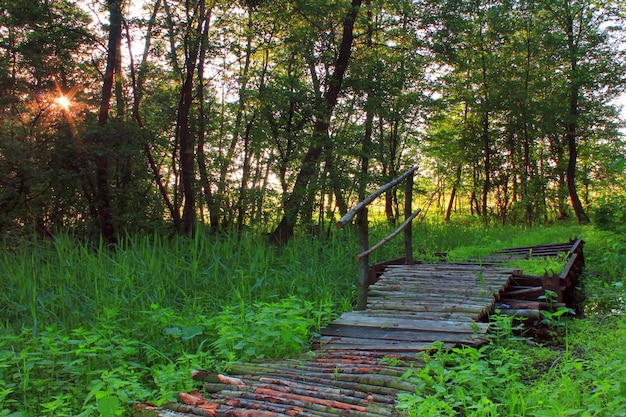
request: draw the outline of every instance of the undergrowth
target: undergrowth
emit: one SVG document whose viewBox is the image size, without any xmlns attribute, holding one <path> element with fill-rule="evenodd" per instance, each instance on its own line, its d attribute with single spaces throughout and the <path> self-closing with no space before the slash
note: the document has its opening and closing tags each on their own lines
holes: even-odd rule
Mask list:
<svg viewBox="0 0 626 417">
<path fill-rule="evenodd" d="M 516 340 L 503 344 L 494 341 L 480 348 L 465 347 L 442 350 L 440 345 L 435 345 L 433 351 L 422 355 L 423 367 L 410 370 L 404 377 L 416 385 L 416 394 L 400 394 L 398 408 L 411 416 L 530 416 L 554 417 L 574 415 L 579 416 L 626 416 L 626 383 L 623 377 L 626 372 L 626 349 L 620 341 L 625 337 L 626 321 L 622 316 L 608 319 L 616 330 L 616 334 L 608 336 L 606 331 L 593 331 L 598 325 L 593 318 L 571 323 L 565 346 L 561 349 L 537 346 L 529 347 L 527 341 Z M 600 340 L 594 339 L 595 335 L 602 335 Z"/>
<path fill-rule="evenodd" d="M 134 401 L 173 401 L 177 393 L 199 388 L 189 376 L 191 369 L 227 369 L 232 361 L 290 356 L 308 350 L 311 338 L 334 316 L 353 307 L 357 269 L 354 257 L 358 244 L 350 228 L 327 236 L 297 238 L 282 250 L 266 245 L 262 238 L 200 235 L 193 238 L 129 237 L 115 247 L 84 244 L 69 236 L 59 236 L 52 240 L 5 240 L 0 255 L 0 416 L 127 416 Z M 559 350 L 512 340 L 503 326 L 497 340 L 479 350 L 435 351 L 427 361 L 427 367 L 406 376 L 422 388 L 416 398 L 403 398 L 404 409 L 416 416 L 417 408 L 441 415 L 517 415 L 564 415 L 602 415 L 601 406 L 626 416 L 621 398 L 626 398 L 623 381 L 625 352 L 619 343 L 626 335 L 624 320 L 615 314 L 623 310 L 626 255 L 624 235 L 578 227 L 484 229 L 454 225 L 443 226 L 424 223 L 415 226 L 416 256 L 433 259 L 438 252 L 456 250 L 470 255 L 508 247 L 561 241 L 579 236 L 584 238 L 587 266 L 583 281 L 589 318 L 567 324 L 566 348 Z M 391 259 L 402 252 L 400 238 L 371 260 Z M 372 243 L 386 235 L 388 226 L 378 225 L 372 231 Z M 527 389 L 518 398 L 520 383 Z M 553 408 L 558 400 L 563 408 Z"/>
<path fill-rule="evenodd" d="M 625 236 L 592 228 L 576 228 L 586 242 L 585 249 L 586 266 L 581 282 L 585 294 L 584 309 L 588 316 L 581 319 L 553 318 L 547 324 L 557 326 L 560 334 L 559 344 L 552 342 L 546 345 L 527 339 L 510 337 L 513 322 L 510 317 L 496 315 L 495 332 L 491 332 L 491 342 L 480 348 L 465 347 L 453 349 L 443 349 L 436 343 L 432 351 L 420 356 L 425 366 L 410 370 L 404 377 L 416 385 L 416 394 L 400 394 L 398 408 L 410 416 L 534 416 L 551 417 L 575 415 L 584 417 L 599 416 L 626 416 L 626 348 L 622 342 L 626 337 L 626 318 L 623 314 L 626 263 Z M 483 247 L 488 245 L 490 250 L 499 249 L 498 245 L 487 244 L 459 249 L 463 256 L 479 256 L 490 252 Z M 524 266 L 536 269 L 535 273 L 550 269 L 551 263 L 563 260 L 530 260 Z"/>
<path fill-rule="evenodd" d="M 192 369 L 226 368 L 231 361 L 290 356 L 308 349 L 311 338 L 336 314 L 351 308 L 355 284 L 353 255 L 349 251 L 353 237 L 347 232 L 321 241 L 309 237 L 295 240 L 280 251 L 255 236 L 240 240 L 228 236 L 162 239 L 158 236 L 128 239 L 115 248 L 82 244 L 67 236 L 59 236 L 53 241 L 7 241 L 0 256 L 2 278 L 0 298 L 0 416 L 103 416 L 128 415 L 129 405 L 136 401 L 171 401 L 179 391 L 195 388 L 189 375 Z"/>
</svg>

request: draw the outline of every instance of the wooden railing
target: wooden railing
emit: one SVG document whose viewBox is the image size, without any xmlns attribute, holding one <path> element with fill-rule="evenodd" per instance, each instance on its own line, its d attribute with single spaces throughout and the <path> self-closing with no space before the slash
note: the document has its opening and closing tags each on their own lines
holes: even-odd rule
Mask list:
<svg viewBox="0 0 626 417">
<path fill-rule="evenodd" d="M 405 264 L 409 264 L 413 263 L 413 254 L 412 221 L 421 211 L 422 209 L 412 210 L 413 187 L 414 175 L 418 167 L 414 166 L 399 177 L 381 187 L 376 191 L 367 197 L 348 212 L 337 222 L 337 227 L 341 228 L 345 225 L 351 222 L 355 215 L 358 215 L 358 222 L 359 247 L 360 253 L 355 257 L 359 262 L 359 274 L 357 304 L 357 309 L 362 310 L 366 308 L 368 287 L 370 282 L 371 272 L 369 265 L 369 255 L 397 236 L 400 232 L 404 231 L 404 243 L 405 255 L 404 260 Z M 373 246 L 369 248 L 369 235 L 367 207 L 370 204 L 379 196 L 400 183 L 405 180 L 405 198 L 404 213 L 405 219 L 403 223 L 392 233 Z"/>
</svg>

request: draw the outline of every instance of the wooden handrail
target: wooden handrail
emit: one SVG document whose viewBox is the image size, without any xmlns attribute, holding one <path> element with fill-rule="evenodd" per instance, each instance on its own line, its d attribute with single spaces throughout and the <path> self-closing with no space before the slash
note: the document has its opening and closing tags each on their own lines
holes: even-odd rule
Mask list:
<svg viewBox="0 0 626 417">
<path fill-rule="evenodd" d="M 372 253 L 394 238 L 409 225 L 410 225 L 412 221 L 422 210 L 421 208 L 412 213 L 393 233 L 392 233 L 367 250 L 357 255 L 355 259 L 359 260 L 363 257 L 368 255 Z"/>
<path fill-rule="evenodd" d="M 395 186 L 414 173 L 418 168 L 418 166 L 414 166 L 399 177 L 392 181 L 384 185 L 360 202 L 353 208 L 341 217 L 336 224 L 337 228 L 343 228 L 344 225 L 349 223 L 358 212 L 362 209 L 366 207 L 370 204 L 379 196 L 391 188 Z"/>
<path fill-rule="evenodd" d="M 357 222 L 359 226 L 359 245 L 361 252 L 355 257 L 359 262 L 359 277 L 357 301 L 357 309 L 362 310 L 366 308 L 368 287 L 370 280 L 371 270 L 369 264 L 369 255 L 395 237 L 402 231 L 404 231 L 405 237 L 405 263 L 409 264 L 413 262 L 412 235 L 411 221 L 421 212 L 421 208 L 412 213 L 412 200 L 413 178 L 414 174 L 418 167 L 414 166 L 399 177 L 382 186 L 376 191 L 367 197 L 344 215 L 336 224 L 339 229 L 346 225 L 358 214 L 360 219 Z M 405 198 L 405 205 L 404 209 L 405 221 L 392 233 L 370 248 L 368 240 L 368 231 L 367 206 L 370 204 L 379 196 L 406 179 Z"/>
</svg>

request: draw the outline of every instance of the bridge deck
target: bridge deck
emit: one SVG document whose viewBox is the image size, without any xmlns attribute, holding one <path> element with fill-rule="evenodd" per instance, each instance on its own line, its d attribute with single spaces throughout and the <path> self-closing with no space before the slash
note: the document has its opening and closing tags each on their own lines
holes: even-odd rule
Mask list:
<svg viewBox="0 0 626 417">
<path fill-rule="evenodd" d="M 478 345 L 485 341 L 489 325 L 483 321 L 501 295 L 511 294 L 510 287 L 518 291 L 521 285 L 554 285 L 554 277 L 529 277 L 518 270 L 468 263 L 463 265 L 445 264 L 389 265 L 378 281 L 370 286 L 367 310 L 343 314 L 323 329 L 311 355 L 296 359 L 237 364 L 225 375 L 207 371 L 196 371 L 191 377 L 203 383 L 203 392 L 180 393 L 179 402 L 163 404 L 160 408 L 146 403 L 136 404 L 134 416 L 186 417 L 195 416 L 234 417 L 274 417 L 293 416 L 310 417 L 359 416 L 386 417 L 398 415 L 395 409 L 397 394 L 401 392 L 414 393 L 414 386 L 399 378 L 415 361 L 416 352 L 430 348 L 435 341 L 450 347 L 457 345 Z M 505 251 L 502 256 L 532 256 L 532 248 Z M 582 260 L 582 244 L 577 243 L 552 248 L 558 252 L 576 249 Z M 536 252 L 547 253 L 550 245 L 542 245 Z M 580 268 L 571 268 L 575 275 Z"/>
</svg>

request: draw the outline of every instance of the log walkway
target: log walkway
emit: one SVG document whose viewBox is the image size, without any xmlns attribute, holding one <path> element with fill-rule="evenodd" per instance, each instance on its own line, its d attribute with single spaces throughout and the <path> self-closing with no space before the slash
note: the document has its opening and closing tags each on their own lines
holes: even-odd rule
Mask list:
<svg viewBox="0 0 626 417">
<path fill-rule="evenodd" d="M 548 289 L 555 290 L 558 305 L 566 305 L 583 263 L 581 240 L 563 244 L 516 248 L 499 252 L 486 259 L 460 264 L 441 263 L 437 264 L 387 265 L 382 275 L 370 285 L 367 309 L 343 314 L 324 328 L 311 353 L 295 359 L 235 364 L 227 375 L 206 371 L 195 371 L 191 377 L 203 384 L 203 391 L 178 394 L 179 402 L 163 404 L 159 407 L 144 403 L 136 404 L 133 415 L 148 417 L 182 417 L 201 416 L 224 417 L 314 417 L 357 416 L 386 417 L 399 415 L 395 408 L 398 392 L 414 393 L 414 386 L 400 378 L 410 367 L 419 366 L 415 358 L 417 352 L 429 349 L 435 341 L 449 347 L 460 345 L 476 346 L 485 342 L 489 326 L 487 319 L 495 304 L 526 316 L 545 307 L 539 297 Z M 553 256 L 567 252 L 567 262 L 561 274 L 538 276 L 523 275 L 523 271 L 500 266 L 509 259 L 539 256 Z"/>
</svg>

